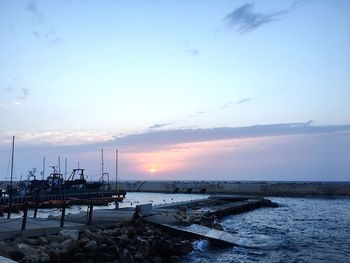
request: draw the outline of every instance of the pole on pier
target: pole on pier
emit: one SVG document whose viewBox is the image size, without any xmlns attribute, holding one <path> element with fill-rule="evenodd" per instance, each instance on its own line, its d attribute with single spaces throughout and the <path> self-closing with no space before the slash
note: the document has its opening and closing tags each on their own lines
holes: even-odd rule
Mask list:
<svg viewBox="0 0 350 263">
<path fill-rule="evenodd" d="M 37 217 L 38 205 L 36 204 L 34 209 L 34 213 L 33 217 L 36 218 Z"/>
<path fill-rule="evenodd" d="M 28 204 L 26 201 L 24 208 L 24 212 L 22 222 L 21 230 L 25 230 L 26 226 L 27 219 L 28 209 Z"/>
<path fill-rule="evenodd" d="M 12 205 L 12 192 L 13 176 L 13 172 L 14 156 L 14 146 L 15 136 L 13 136 L 12 141 L 12 152 L 11 157 L 12 155 L 11 160 L 12 160 L 11 163 L 11 174 L 9 190 L 9 209 L 7 217 L 9 219 L 11 215 Z"/>
<path fill-rule="evenodd" d="M 60 227 L 64 227 L 65 217 L 66 203 L 65 201 L 62 208 L 62 210 L 60 222 Z"/>
<path fill-rule="evenodd" d="M 93 204 L 91 203 L 89 206 L 88 223 L 87 221 L 88 226 L 89 225 L 91 225 L 92 221 L 93 208 Z"/>
</svg>

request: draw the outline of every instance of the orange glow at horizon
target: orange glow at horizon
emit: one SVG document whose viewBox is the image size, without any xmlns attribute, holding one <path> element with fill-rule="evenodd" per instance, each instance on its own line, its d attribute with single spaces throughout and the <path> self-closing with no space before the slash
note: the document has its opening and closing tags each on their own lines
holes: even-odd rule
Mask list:
<svg viewBox="0 0 350 263">
<path fill-rule="evenodd" d="M 131 165 L 135 172 L 152 174 L 153 177 L 161 178 L 170 173 L 179 173 L 191 169 L 196 169 L 196 167 L 215 160 L 215 156 L 229 152 L 234 153 L 255 151 L 259 149 L 259 145 L 263 142 L 274 140 L 281 140 L 285 136 L 281 136 L 253 138 L 244 138 L 225 140 L 207 141 L 187 143 L 178 144 L 158 149 L 151 149 L 147 151 L 133 152 L 124 153 L 124 157 Z"/>
</svg>

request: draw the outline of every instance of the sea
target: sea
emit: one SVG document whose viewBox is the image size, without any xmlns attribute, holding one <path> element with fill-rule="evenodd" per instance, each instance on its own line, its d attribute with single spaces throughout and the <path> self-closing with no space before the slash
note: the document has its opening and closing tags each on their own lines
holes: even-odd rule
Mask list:
<svg viewBox="0 0 350 263">
<path fill-rule="evenodd" d="M 181 260 L 185 263 L 194 262 L 236 262 L 240 263 L 259 262 L 335 262 L 350 262 L 350 197 L 331 197 L 327 198 L 305 197 L 266 197 L 280 206 L 276 208 L 261 208 L 251 211 L 225 217 L 218 221 L 223 227 L 225 231 L 236 233 L 244 246 L 226 247 L 218 247 L 205 240 L 198 240 L 194 242 L 195 251 Z M 146 203 L 157 205 L 207 198 L 206 194 L 175 194 L 153 193 L 135 193 L 129 192 L 123 202 L 118 207 L 128 207 Z M 38 217 L 47 217 L 47 213 L 60 215 L 59 209 L 55 210 L 39 210 Z M 75 213 L 87 210 L 86 206 L 76 206 L 68 209 L 66 213 Z M 94 209 L 114 208 L 114 203 L 107 206 L 95 207 Z"/>
<path fill-rule="evenodd" d="M 295 263 L 332 262 L 350 263 L 350 197 L 331 197 L 327 198 L 305 197 L 266 197 L 280 206 L 276 208 L 261 208 L 251 211 L 225 217 L 218 222 L 222 224 L 225 231 L 237 233 L 245 247 L 236 246 L 223 248 L 217 247 L 204 240 L 198 240 L 194 243 L 195 251 L 181 261 L 185 263 L 196 262 L 244 263 L 257 262 Z M 205 198 L 209 195 L 181 194 L 139 193 L 129 193 L 121 206 L 127 206 L 150 202 L 154 205 Z"/>
</svg>

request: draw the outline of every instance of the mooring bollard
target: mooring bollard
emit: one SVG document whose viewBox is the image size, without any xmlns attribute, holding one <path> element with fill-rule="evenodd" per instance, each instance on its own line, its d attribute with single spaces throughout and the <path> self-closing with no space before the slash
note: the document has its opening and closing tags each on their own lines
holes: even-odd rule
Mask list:
<svg viewBox="0 0 350 263">
<path fill-rule="evenodd" d="M 66 202 L 64 202 L 62 209 L 61 218 L 60 223 L 60 227 L 64 227 L 65 216 Z"/>
<path fill-rule="evenodd" d="M 27 201 L 25 204 L 23 217 L 22 221 L 22 225 L 21 230 L 25 230 L 27 219 L 28 210 L 28 206 Z"/>
</svg>

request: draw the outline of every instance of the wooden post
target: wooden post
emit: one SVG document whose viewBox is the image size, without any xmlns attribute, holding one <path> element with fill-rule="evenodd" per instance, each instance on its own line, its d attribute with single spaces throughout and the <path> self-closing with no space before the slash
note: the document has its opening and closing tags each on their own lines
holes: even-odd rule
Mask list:
<svg viewBox="0 0 350 263">
<path fill-rule="evenodd" d="M 24 212 L 22 221 L 22 225 L 21 230 L 25 230 L 27 219 L 28 209 L 28 205 L 26 201 L 24 208 Z"/>
<path fill-rule="evenodd" d="M 32 217 L 36 218 L 37 216 L 38 207 L 36 203 L 34 211 L 34 216 Z"/>
</svg>

